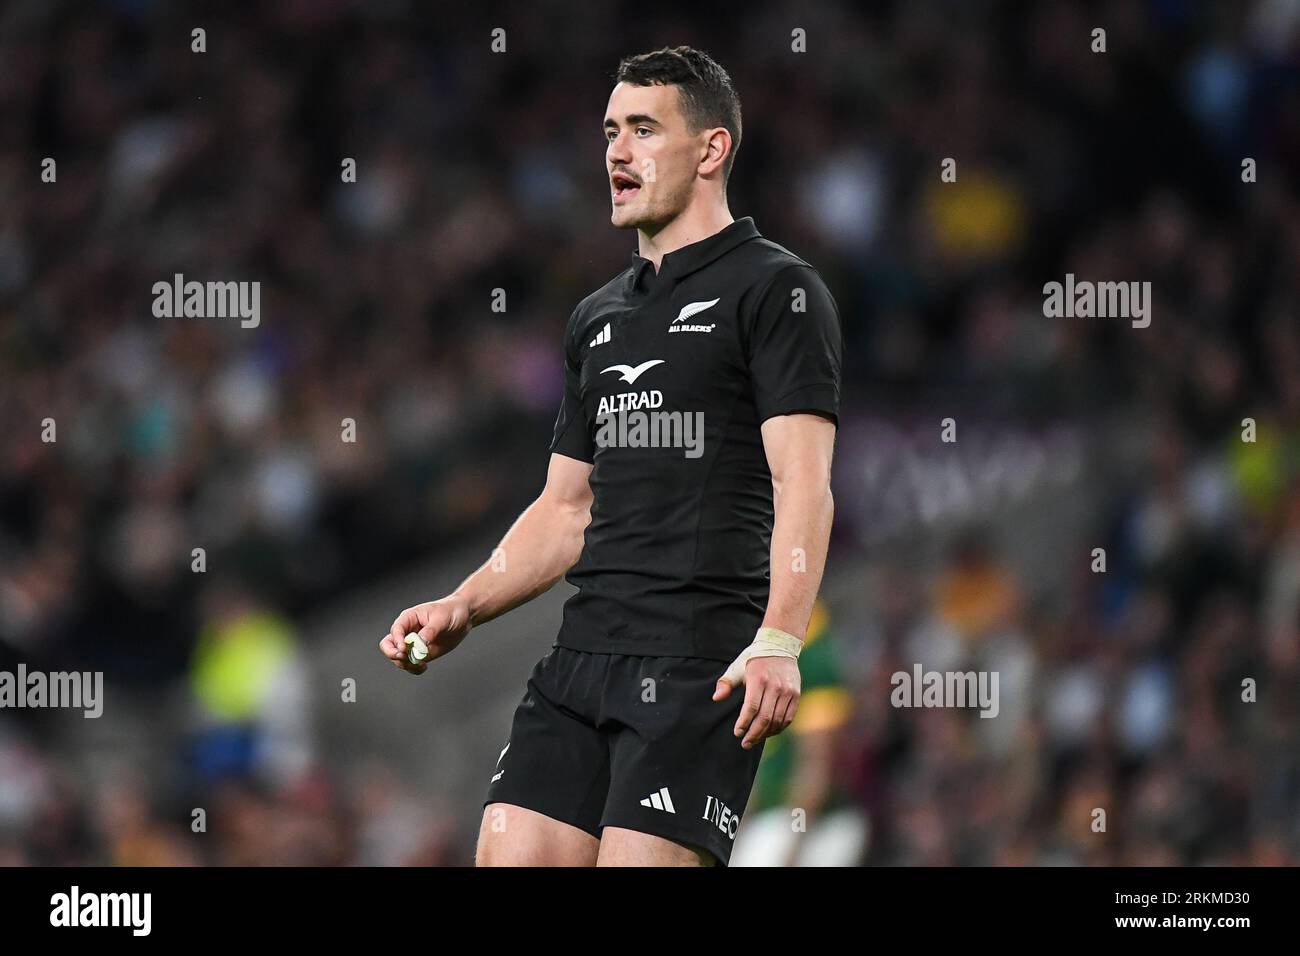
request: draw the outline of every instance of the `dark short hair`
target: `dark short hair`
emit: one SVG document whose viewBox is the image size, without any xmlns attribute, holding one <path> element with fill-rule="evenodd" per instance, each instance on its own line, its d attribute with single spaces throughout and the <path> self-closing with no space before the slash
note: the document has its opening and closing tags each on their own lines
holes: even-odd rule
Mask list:
<svg viewBox="0 0 1300 956">
<path fill-rule="evenodd" d="M 733 143 L 723 165 L 724 186 L 729 178 L 742 135 L 740 100 L 727 71 L 707 54 L 688 46 L 679 46 L 623 58 L 615 75 L 616 81 L 641 86 L 658 84 L 678 86 L 681 109 L 692 133 L 719 127 L 727 128 Z"/>
</svg>

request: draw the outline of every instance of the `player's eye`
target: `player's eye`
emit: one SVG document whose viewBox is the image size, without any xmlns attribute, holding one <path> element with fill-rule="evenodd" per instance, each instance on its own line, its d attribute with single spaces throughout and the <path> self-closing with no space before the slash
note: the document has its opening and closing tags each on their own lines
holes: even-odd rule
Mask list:
<svg viewBox="0 0 1300 956">
<path fill-rule="evenodd" d="M 635 128 L 635 134 L 639 136 L 643 134 L 651 135 L 654 131 L 649 127 L 641 126 Z M 607 142 L 611 142 L 617 135 L 618 131 L 611 128 L 605 130 L 605 135 Z"/>
</svg>

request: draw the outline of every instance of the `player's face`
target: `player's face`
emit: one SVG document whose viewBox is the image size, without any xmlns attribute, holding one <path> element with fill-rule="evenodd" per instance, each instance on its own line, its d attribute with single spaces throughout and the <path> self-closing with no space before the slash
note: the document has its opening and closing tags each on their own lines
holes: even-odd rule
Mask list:
<svg viewBox="0 0 1300 956">
<path fill-rule="evenodd" d="M 615 86 L 608 104 L 604 125 L 607 141 L 606 166 L 610 181 L 612 208 L 611 222 L 617 227 L 658 229 L 670 222 L 686 208 L 692 194 L 701 143 L 700 135 L 691 135 L 678 104 L 679 90 L 674 86 L 655 85 L 639 86 L 620 82 Z"/>
</svg>

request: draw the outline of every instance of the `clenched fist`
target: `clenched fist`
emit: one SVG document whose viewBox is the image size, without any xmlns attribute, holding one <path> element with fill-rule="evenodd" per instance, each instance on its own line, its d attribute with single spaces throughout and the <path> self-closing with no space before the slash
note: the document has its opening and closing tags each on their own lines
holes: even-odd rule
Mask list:
<svg viewBox="0 0 1300 956">
<path fill-rule="evenodd" d="M 389 632 L 379 643 L 380 651 L 401 669 L 417 675 L 425 671 L 429 663 L 457 647 L 469 633 L 472 626 L 468 601 L 463 597 L 453 594 L 439 600 L 416 605 L 403 611 L 394 621 Z M 408 658 L 408 646 L 405 641 L 407 634 L 416 632 L 429 648 L 429 657 L 417 664 L 412 664 Z"/>
</svg>

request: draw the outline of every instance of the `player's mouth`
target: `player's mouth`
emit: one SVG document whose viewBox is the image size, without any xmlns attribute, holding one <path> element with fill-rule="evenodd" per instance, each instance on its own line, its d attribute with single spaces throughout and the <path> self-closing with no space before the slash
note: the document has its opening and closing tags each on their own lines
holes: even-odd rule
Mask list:
<svg viewBox="0 0 1300 956">
<path fill-rule="evenodd" d="M 628 200 L 636 196 L 641 188 L 641 184 L 628 174 L 621 172 L 615 172 L 611 177 L 611 183 L 613 190 L 613 202 L 617 204 Z"/>
</svg>

